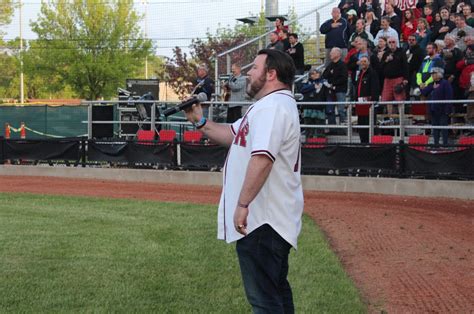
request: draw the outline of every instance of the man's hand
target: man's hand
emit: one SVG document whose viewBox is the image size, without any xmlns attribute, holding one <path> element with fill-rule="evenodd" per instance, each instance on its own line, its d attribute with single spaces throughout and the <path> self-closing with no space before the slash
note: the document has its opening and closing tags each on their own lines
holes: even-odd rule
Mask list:
<svg viewBox="0 0 474 314">
<path fill-rule="evenodd" d="M 234 214 L 234 226 L 236 230 L 236 231 L 245 236 L 247 235 L 247 217 L 250 209 L 239 206 L 237 206 L 237 207 Z"/>
<path fill-rule="evenodd" d="M 198 104 L 193 104 L 192 107 L 185 109 L 185 115 L 188 121 L 192 122 L 190 123 L 195 123 L 199 122 L 203 115 L 203 113 L 202 108 L 200 103 L 196 103 Z"/>
</svg>

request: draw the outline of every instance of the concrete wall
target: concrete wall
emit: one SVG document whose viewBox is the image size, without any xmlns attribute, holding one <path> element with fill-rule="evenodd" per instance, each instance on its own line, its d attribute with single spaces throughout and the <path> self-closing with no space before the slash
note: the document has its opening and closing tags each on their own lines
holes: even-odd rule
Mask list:
<svg viewBox="0 0 474 314">
<path fill-rule="evenodd" d="M 303 185 L 305 190 L 310 190 L 344 192 L 355 192 L 426 197 L 447 197 L 474 200 L 474 181 L 423 180 L 413 179 L 378 178 L 325 176 L 303 176 Z M 79 168 L 65 167 L 0 165 L 0 175 L 21 176 L 42 176 L 111 180 L 141 182 L 210 185 L 222 185 L 222 172 L 177 171 L 163 170 L 148 170 L 101 168 Z"/>
</svg>

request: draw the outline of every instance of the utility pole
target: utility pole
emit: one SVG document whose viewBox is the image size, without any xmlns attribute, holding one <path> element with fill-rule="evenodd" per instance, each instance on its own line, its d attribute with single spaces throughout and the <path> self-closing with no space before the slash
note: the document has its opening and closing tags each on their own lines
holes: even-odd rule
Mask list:
<svg viewBox="0 0 474 314">
<path fill-rule="evenodd" d="M 145 13 L 144 11 L 145 17 L 144 15 L 145 21 L 145 37 L 147 40 L 148 36 L 148 0 L 142 0 L 143 5 L 144 3 Z M 146 55 L 145 60 L 145 79 L 148 79 L 148 55 Z"/>
<path fill-rule="evenodd" d="M 19 29 L 20 39 L 20 103 L 23 104 L 24 102 L 24 83 L 23 62 L 23 41 L 22 14 L 22 0 L 19 0 L 19 23 L 20 31 Z"/>
</svg>

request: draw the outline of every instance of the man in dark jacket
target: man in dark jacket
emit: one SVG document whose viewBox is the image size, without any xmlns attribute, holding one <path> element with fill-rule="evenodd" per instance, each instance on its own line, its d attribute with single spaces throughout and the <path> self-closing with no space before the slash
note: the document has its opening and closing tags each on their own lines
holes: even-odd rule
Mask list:
<svg viewBox="0 0 474 314">
<path fill-rule="evenodd" d="M 328 101 L 344 102 L 346 97 L 348 81 L 348 73 L 346 65 L 342 60 L 341 48 L 333 48 L 330 53 L 330 64 L 325 69 L 323 73 L 323 79 L 327 80 L 328 84 Z M 327 105 L 326 110 L 328 124 L 336 124 L 335 107 L 334 105 Z M 345 104 L 338 105 L 338 112 L 341 124 L 346 121 L 346 115 Z"/>
<path fill-rule="evenodd" d="M 455 65 L 463 58 L 463 53 L 455 45 L 456 38 L 452 34 L 447 34 L 444 39 L 445 46 L 442 50 L 440 55 L 443 59 L 445 64 L 444 71 L 444 78 L 450 83 L 453 88 L 455 99 L 463 99 L 464 97 L 462 91 L 459 87 L 459 76 L 460 72 Z"/>
<path fill-rule="evenodd" d="M 449 123 L 449 116 L 453 110 L 453 104 L 449 101 L 453 99 L 453 93 L 452 88 L 449 82 L 443 78 L 444 74 L 444 69 L 437 67 L 431 68 L 431 73 L 433 77 L 433 82 L 427 85 L 421 92 L 424 96 L 429 97 L 430 100 L 444 100 L 444 103 L 434 103 L 430 104 L 430 112 L 433 126 L 447 126 Z M 440 133 L 440 129 L 433 129 L 434 144 L 439 146 Z M 448 129 L 442 129 L 441 132 L 443 140 L 443 145 L 448 145 Z"/>
<path fill-rule="evenodd" d="M 417 87 L 416 80 L 416 75 L 422 63 L 425 56 L 425 51 L 418 45 L 415 34 L 413 34 L 408 36 L 408 48 L 406 52 L 409 69 L 409 75 L 408 79 L 409 83 L 407 87 L 413 89 Z"/>
<path fill-rule="evenodd" d="M 434 42 L 437 40 L 443 40 L 446 35 L 447 34 L 453 30 L 456 26 L 454 22 L 450 20 L 450 13 L 448 8 L 447 7 L 443 7 L 440 9 L 440 13 L 441 21 L 437 22 L 433 24 L 432 29 L 431 41 Z"/>
<path fill-rule="evenodd" d="M 405 100 L 405 87 L 408 82 L 408 65 L 405 52 L 401 48 L 397 48 L 397 40 L 393 37 L 389 37 L 388 42 L 388 46 L 389 48 L 382 57 L 381 64 L 383 71 L 384 81 L 381 101 L 401 101 Z M 392 105 L 387 105 L 387 114 L 393 114 L 393 109 Z"/>
<path fill-rule="evenodd" d="M 357 125 L 369 125 L 369 119 L 370 105 L 363 103 L 369 101 L 377 101 L 380 93 L 379 86 L 380 86 L 377 72 L 370 66 L 370 57 L 362 56 L 359 61 L 361 68 L 355 84 L 356 97 L 357 102 L 355 110 L 358 118 Z M 358 129 L 361 144 L 362 143 L 369 143 L 369 129 Z"/>
<path fill-rule="evenodd" d="M 197 95 L 201 93 L 205 93 L 208 101 L 210 101 L 213 93 L 215 92 L 215 84 L 213 80 L 208 76 L 209 70 L 206 64 L 200 64 L 197 69 L 197 74 L 196 85 L 194 89 L 192 94 Z M 206 118 L 209 112 L 209 105 L 203 107 L 203 111 Z"/>
<path fill-rule="evenodd" d="M 292 58 L 295 64 L 296 71 L 296 75 L 300 75 L 304 73 L 304 65 L 305 67 L 304 58 L 304 48 L 302 44 L 298 42 L 298 36 L 296 33 L 292 33 L 290 34 L 289 35 L 289 40 L 290 46 L 286 51 Z"/>
<path fill-rule="evenodd" d="M 325 35 L 325 47 L 326 51 L 325 62 L 325 67 L 327 67 L 331 61 L 329 55 L 331 49 L 336 47 L 341 49 L 342 59 L 344 59 L 347 54 L 347 44 L 349 36 L 349 32 L 348 23 L 346 19 L 341 16 L 340 9 L 336 7 L 332 9 L 331 16 L 332 14 L 332 18 L 323 23 L 320 28 L 320 32 Z"/>
</svg>

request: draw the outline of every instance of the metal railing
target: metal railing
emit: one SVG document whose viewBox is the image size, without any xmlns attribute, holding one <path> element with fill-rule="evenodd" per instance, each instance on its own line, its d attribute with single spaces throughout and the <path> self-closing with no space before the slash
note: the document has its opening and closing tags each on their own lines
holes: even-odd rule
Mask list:
<svg viewBox="0 0 474 314">
<path fill-rule="evenodd" d="M 323 124 L 301 125 L 302 129 L 314 128 L 317 129 L 334 129 L 345 130 L 345 142 L 354 143 L 354 130 L 363 129 L 369 129 L 369 140 L 373 137 L 376 129 L 391 129 L 398 132 L 399 141 L 404 141 L 406 131 L 415 129 L 422 130 L 438 129 L 461 130 L 467 130 L 474 131 L 474 125 L 450 125 L 446 126 L 420 125 L 411 125 L 406 118 L 405 109 L 405 105 L 423 104 L 427 105 L 435 103 L 444 103 L 447 101 L 405 101 L 403 102 L 392 101 L 388 102 L 364 102 L 364 104 L 371 105 L 369 111 L 369 125 L 358 125 L 352 122 L 352 114 L 357 102 L 343 102 L 346 107 L 346 113 L 348 118 L 346 124 Z M 135 101 L 93 101 L 83 102 L 88 106 L 88 120 L 82 123 L 87 123 L 88 139 L 92 138 L 92 128 L 93 124 L 150 124 L 152 129 L 156 129 L 156 125 L 177 126 L 181 129 L 189 128 L 193 128 L 192 124 L 186 121 L 181 115 L 176 122 L 176 116 L 170 116 L 174 121 L 163 120 L 157 121 L 155 113 L 157 105 L 161 108 L 177 105 L 177 102 L 146 101 L 140 100 Z M 118 103 L 145 103 L 152 104 L 151 109 L 151 116 L 149 121 L 92 121 L 92 106 L 97 105 L 110 105 Z M 398 124 L 395 124 L 396 119 L 394 119 L 392 125 L 388 125 L 378 124 L 375 118 L 376 115 L 374 111 L 374 106 L 385 106 L 387 105 L 398 105 L 398 110 L 399 114 L 393 114 L 389 117 L 394 118 L 398 118 Z M 251 105 L 252 102 L 243 101 L 239 102 L 224 102 L 213 101 L 202 103 L 209 105 L 210 113 L 219 108 L 224 109 L 230 104 L 236 104 L 244 106 Z M 336 106 L 342 102 L 297 102 L 298 106 Z M 454 104 L 465 104 L 474 106 L 474 100 L 451 100 L 450 102 Z M 209 118 L 219 122 L 223 122 L 213 118 L 211 114 Z M 381 116 L 388 116 L 384 114 L 377 114 Z"/>
</svg>

